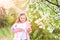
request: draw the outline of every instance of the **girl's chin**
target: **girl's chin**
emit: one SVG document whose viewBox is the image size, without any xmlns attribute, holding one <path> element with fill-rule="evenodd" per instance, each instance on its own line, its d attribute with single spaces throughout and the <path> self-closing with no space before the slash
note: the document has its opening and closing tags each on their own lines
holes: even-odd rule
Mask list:
<svg viewBox="0 0 60 40">
<path fill-rule="evenodd" d="M 20 22 L 22 23 L 26 22 L 24 21 Z"/>
</svg>

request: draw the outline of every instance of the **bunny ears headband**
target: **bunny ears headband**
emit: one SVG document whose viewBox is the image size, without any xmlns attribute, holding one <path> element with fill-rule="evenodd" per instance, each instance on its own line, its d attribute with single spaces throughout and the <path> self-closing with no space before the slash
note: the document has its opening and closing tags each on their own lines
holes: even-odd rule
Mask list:
<svg viewBox="0 0 60 40">
<path fill-rule="evenodd" d="M 20 9 L 19 14 L 26 14 L 26 11 L 25 10 L 21 10 Z"/>
</svg>

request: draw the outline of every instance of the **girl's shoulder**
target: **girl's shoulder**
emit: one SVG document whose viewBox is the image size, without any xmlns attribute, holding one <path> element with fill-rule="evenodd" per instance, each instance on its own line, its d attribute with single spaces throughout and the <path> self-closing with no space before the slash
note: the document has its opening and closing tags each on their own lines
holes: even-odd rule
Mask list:
<svg viewBox="0 0 60 40">
<path fill-rule="evenodd" d="M 26 23 L 31 23 L 28 21 L 26 21 Z"/>
<path fill-rule="evenodd" d="M 18 23 L 14 23 L 13 25 L 18 25 Z"/>
<path fill-rule="evenodd" d="M 20 23 L 14 23 L 17 24 L 22 24 Z"/>
<path fill-rule="evenodd" d="M 14 23 L 15 25 L 19 23 Z"/>
<path fill-rule="evenodd" d="M 26 25 L 29 26 L 31 26 L 31 23 L 28 21 L 26 21 Z"/>
</svg>

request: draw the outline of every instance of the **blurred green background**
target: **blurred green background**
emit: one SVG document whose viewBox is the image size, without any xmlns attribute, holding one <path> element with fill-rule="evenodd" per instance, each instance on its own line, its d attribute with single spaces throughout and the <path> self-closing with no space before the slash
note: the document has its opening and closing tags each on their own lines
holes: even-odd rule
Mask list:
<svg viewBox="0 0 60 40">
<path fill-rule="evenodd" d="M 16 9 L 16 7 L 23 10 L 27 10 L 27 18 L 28 18 L 28 20 L 31 22 L 31 25 L 32 25 L 32 33 L 30 33 L 30 38 L 31 38 L 31 40 L 60 40 L 60 0 L 30 0 L 24 6 L 20 7 L 20 4 L 18 3 L 18 6 L 16 5 L 16 7 L 13 7 L 6 10 L 6 9 L 4 9 L 3 7 L 0 7 L 0 40 L 13 40 L 13 32 L 11 31 L 11 26 L 14 24 L 15 21 L 15 22 L 18 16 L 18 12 L 17 12 L 18 10 Z M 2 10 L 1 10 L 2 9 Z M 16 11 L 17 10 L 17 11 Z"/>
</svg>

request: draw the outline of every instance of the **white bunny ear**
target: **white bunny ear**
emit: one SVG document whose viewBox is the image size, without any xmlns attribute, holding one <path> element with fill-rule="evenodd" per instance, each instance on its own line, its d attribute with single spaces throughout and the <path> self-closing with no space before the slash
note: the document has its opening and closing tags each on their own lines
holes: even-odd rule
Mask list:
<svg viewBox="0 0 60 40">
<path fill-rule="evenodd" d="M 26 10 L 22 10 L 18 8 L 16 8 L 16 11 L 20 14 L 26 14 Z"/>
</svg>

